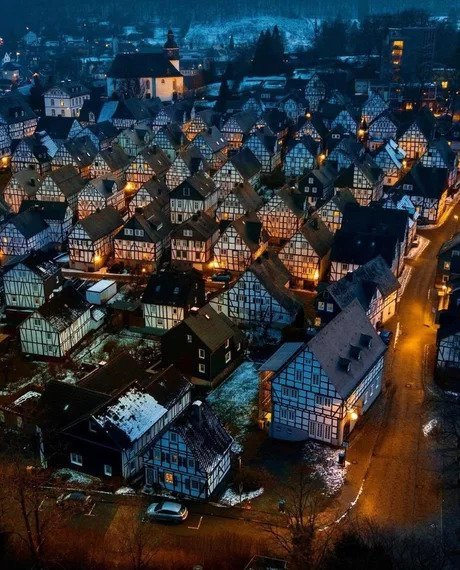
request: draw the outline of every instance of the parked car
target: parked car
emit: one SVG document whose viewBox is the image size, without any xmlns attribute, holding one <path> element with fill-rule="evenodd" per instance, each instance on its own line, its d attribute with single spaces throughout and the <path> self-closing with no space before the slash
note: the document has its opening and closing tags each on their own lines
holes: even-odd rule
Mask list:
<svg viewBox="0 0 460 570">
<path fill-rule="evenodd" d="M 164 501 L 162 502 L 150 504 L 146 511 L 146 516 L 148 520 L 155 520 L 165 522 L 174 522 L 179 523 L 185 521 L 188 516 L 188 511 L 186 507 L 178 503 L 171 501 Z"/>
<path fill-rule="evenodd" d="M 393 336 L 393 332 L 389 330 L 383 329 L 379 332 L 380 337 L 384 343 L 388 346 L 390 344 L 392 336 Z"/>
<path fill-rule="evenodd" d="M 94 503 L 92 497 L 83 491 L 72 491 L 70 492 L 61 494 L 56 501 L 57 506 L 63 508 L 80 512 L 85 512 L 89 510 Z"/>
</svg>

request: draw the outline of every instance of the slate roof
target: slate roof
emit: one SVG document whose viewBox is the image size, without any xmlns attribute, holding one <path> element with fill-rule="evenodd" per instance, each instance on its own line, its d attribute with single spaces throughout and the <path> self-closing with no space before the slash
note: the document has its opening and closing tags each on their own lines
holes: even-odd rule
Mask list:
<svg viewBox="0 0 460 570">
<path fill-rule="evenodd" d="M 67 202 L 53 201 L 24 200 L 21 204 L 19 212 L 20 213 L 31 210 L 40 212 L 46 222 L 53 221 L 63 222 L 66 218 L 66 215 L 69 207 Z"/>
<path fill-rule="evenodd" d="M 125 53 L 117 54 L 110 67 L 107 73 L 107 77 L 124 79 L 133 78 L 179 77 L 183 76 L 169 61 L 162 53 L 150 53 Z"/>
<path fill-rule="evenodd" d="M 357 300 L 354 300 L 311 339 L 307 344 L 308 348 L 318 360 L 329 379 L 339 394 L 344 399 L 348 397 L 379 359 L 386 352 L 386 347 L 367 317 L 365 312 Z M 351 347 L 359 348 L 360 358 L 356 358 L 356 353 Z M 349 371 L 345 368 L 348 363 Z M 367 344 L 371 341 L 370 348 Z"/>
<path fill-rule="evenodd" d="M 5 224 L 12 224 L 25 239 L 29 239 L 38 234 L 47 230 L 49 226 L 46 222 L 42 213 L 34 209 L 32 210 L 29 209 L 20 213 L 13 215 L 5 220 Z"/>
<path fill-rule="evenodd" d="M 77 223 L 83 228 L 83 229 L 93 242 L 111 233 L 116 230 L 124 224 L 123 219 L 119 212 L 110 206 L 98 211 L 97 211 Z"/>
<path fill-rule="evenodd" d="M 349 305 L 354 299 L 358 300 L 365 311 L 369 309 L 370 303 L 376 291 L 379 290 L 383 298 L 387 298 L 388 296 L 399 288 L 399 283 L 387 264 L 381 256 L 378 256 L 373 259 L 338 281 L 332 283 L 327 286 L 327 290 L 338 306 L 342 309 Z"/>
<path fill-rule="evenodd" d="M 106 149 L 99 151 L 98 155 L 105 161 L 111 171 L 122 170 L 126 168 L 130 163 L 131 159 L 119 145 L 114 144 L 114 145 Z"/>
<path fill-rule="evenodd" d="M 122 181 L 114 176 L 108 175 L 104 176 L 103 176 L 89 180 L 85 188 L 88 188 L 89 190 L 94 189 L 98 195 L 105 199 L 111 197 L 115 191 L 120 191 L 123 187 Z"/>
<path fill-rule="evenodd" d="M 259 209 L 263 204 L 263 200 L 261 196 L 257 193 L 251 185 L 245 182 L 235 184 L 231 193 L 235 195 L 243 208 L 247 211 L 255 211 Z"/>
<path fill-rule="evenodd" d="M 16 256 L 8 260 L 3 266 L 3 273 L 6 274 L 20 263 L 33 272 L 43 280 L 45 280 L 53 276 L 59 275 L 62 269 L 51 260 L 50 260 L 48 255 L 39 250 L 39 251 L 32 252 L 21 256 Z"/>
<path fill-rule="evenodd" d="M 29 169 L 25 169 L 12 174 L 12 178 L 14 178 L 29 197 L 34 197 L 38 189 L 40 181 L 40 177 L 36 170 Z"/>
<path fill-rule="evenodd" d="M 98 151 L 96 147 L 88 136 L 83 136 L 63 142 L 63 146 L 79 166 L 83 168 L 89 166 L 93 161 Z"/>
<path fill-rule="evenodd" d="M 189 228 L 204 240 L 208 239 L 214 235 L 214 233 L 218 231 L 219 227 L 215 220 L 205 213 L 203 212 L 192 215 L 192 216 L 172 232 L 175 234 L 183 236 L 183 229 Z"/>
<path fill-rule="evenodd" d="M 244 180 L 248 180 L 259 173 L 260 173 L 261 169 L 261 164 L 251 150 L 245 147 L 237 153 L 230 157 L 230 162 L 240 174 Z M 222 168 L 225 169 L 225 164 Z"/>
<path fill-rule="evenodd" d="M 53 140 L 66 140 L 69 136 L 69 134 L 74 124 L 79 121 L 74 117 L 50 116 L 41 116 L 38 121 L 36 130 L 46 132 Z"/>
<path fill-rule="evenodd" d="M 231 223 L 240 237 L 250 250 L 253 252 L 257 251 L 261 242 L 268 241 L 268 234 L 264 231 L 262 223 L 255 213 L 251 212 L 234 221 Z"/>
<path fill-rule="evenodd" d="M 216 126 L 212 126 L 206 131 L 201 132 L 197 136 L 197 138 L 201 138 L 213 153 L 216 153 L 226 148 L 228 142 L 224 139 L 222 134 Z"/>
<path fill-rule="evenodd" d="M 192 197 L 196 195 L 196 193 L 204 199 L 211 195 L 217 191 L 217 187 L 213 179 L 207 174 L 201 171 L 195 173 L 180 184 L 169 194 L 173 197 L 183 197 L 184 199 L 188 198 L 182 194 L 183 189 L 188 187 L 193 191 Z"/>
<path fill-rule="evenodd" d="M 182 272 L 174 270 L 165 270 L 152 274 L 148 282 L 141 300 L 145 304 L 150 304 L 183 307 L 189 303 L 189 298 L 197 283 L 202 283 L 204 287 L 203 279 L 200 273 L 194 269 Z"/>
<path fill-rule="evenodd" d="M 144 230 L 144 236 L 126 236 L 123 228 L 115 235 L 115 239 L 123 239 L 131 241 L 151 243 L 157 243 L 166 239 L 169 235 L 173 227 L 169 217 L 159 208 L 157 203 L 153 202 L 142 208 L 136 208 L 134 215 L 127 221 L 124 227 L 134 229 L 139 228 Z"/>
<path fill-rule="evenodd" d="M 31 120 L 37 117 L 27 102 L 24 97 L 17 92 L 11 92 L 0 97 L 0 116 L 4 119 L 7 124 L 13 124 L 19 122 Z"/>
<path fill-rule="evenodd" d="M 227 317 L 223 313 L 218 313 L 208 304 L 201 308 L 194 314 L 192 313 L 188 318 L 183 321 L 184 325 L 190 329 L 211 351 L 215 351 L 223 345 L 227 339 L 234 338 L 237 342 L 243 339 L 244 335 L 236 325 Z"/>
<path fill-rule="evenodd" d="M 61 292 L 52 297 L 49 301 L 35 310 L 52 325 L 56 330 L 60 332 L 71 326 L 79 317 L 89 310 L 90 305 L 78 291 L 70 284 L 66 284 L 63 288 Z"/>
<path fill-rule="evenodd" d="M 424 167 L 421 163 L 417 163 L 412 168 L 405 176 L 399 180 L 395 187 L 410 196 L 419 196 L 432 199 L 439 199 L 442 195 L 447 187 L 448 171 L 446 168 L 442 168 Z M 412 190 L 404 189 L 405 184 L 413 185 Z"/>
<path fill-rule="evenodd" d="M 331 249 L 334 238 L 332 233 L 327 226 L 318 215 L 314 214 L 312 217 L 308 218 L 299 231 L 305 238 L 320 258 L 324 257 Z"/>
<path fill-rule="evenodd" d="M 205 401 L 195 401 L 176 419 L 171 427 L 172 431 L 180 435 L 198 463 L 199 468 L 207 473 L 211 473 L 221 460 L 224 454 L 228 453 L 233 442 L 233 439 L 226 430 L 213 410 Z"/>
<path fill-rule="evenodd" d="M 143 149 L 140 154 L 141 156 L 154 172 L 156 176 L 160 176 L 165 173 L 171 167 L 171 163 L 167 155 L 158 147 L 154 145 L 154 147 Z"/>
<path fill-rule="evenodd" d="M 377 235 L 385 236 L 386 235 L 396 236 L 400 242 L 404 242 L 408 223 L 408 213 L 404 210 L 389 209 L 383 208 L 377 205 L 368 207 L 361 206 L 353 204 L 348 204 L 345 206 L 341 229 L 344 231 L 355 232 L 360 234 Z"/>
<path fill-rule="evenodd" d="M 48 177 L 52 179 L 64 196 L 67 199 L 77 194 L 82 190 L 86 183 L 84 179 L 80 177 L 79 173 L 75 167 L 71 165 L 66 165 L 45 175 L 44 180 Z"/>
</svg>

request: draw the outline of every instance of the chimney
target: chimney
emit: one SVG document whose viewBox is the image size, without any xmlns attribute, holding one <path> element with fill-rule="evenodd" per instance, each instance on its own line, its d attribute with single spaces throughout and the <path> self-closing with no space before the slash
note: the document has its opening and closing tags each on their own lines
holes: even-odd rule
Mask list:
<svg viewBox="0 0 460 570">
<path fill-rule="evenodd" d="M 202 421 L 202 402 L 199 400 L 197 400 L 192 403 L 192 413 L 198 425 L 201 425 Z"/>
</svg>

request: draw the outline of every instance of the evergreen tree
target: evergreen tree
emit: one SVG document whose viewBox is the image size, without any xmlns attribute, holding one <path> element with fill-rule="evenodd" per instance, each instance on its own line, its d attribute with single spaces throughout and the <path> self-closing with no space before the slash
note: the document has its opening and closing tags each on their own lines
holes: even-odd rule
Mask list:
<svg viewBox="0 0 460 570">
<path fill-rule="evenodd" d="M 215 110 L 219 112 L 223 112 L 227 109 L 227 105 L 230 98 L 231 94 L 228 84 L 227 79 L 224 78 L 221 83 L 217 100 L 215 106 Z"/>
</svg>

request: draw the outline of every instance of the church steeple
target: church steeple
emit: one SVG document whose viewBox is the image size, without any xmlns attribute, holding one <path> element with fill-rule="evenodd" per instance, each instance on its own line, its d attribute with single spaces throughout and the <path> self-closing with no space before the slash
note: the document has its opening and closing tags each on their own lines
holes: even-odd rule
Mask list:
<svg viewBox="0 0 460 570">
<path fill-rule="evenodd" d="M 170 62 L 179 70 L 180 60 L 179 48 L 175 40 L 174 33 L 170 28 L 167 35 L 167 40 L 164 45 L 163 50 L 165 55 Z"/>
</svg>

